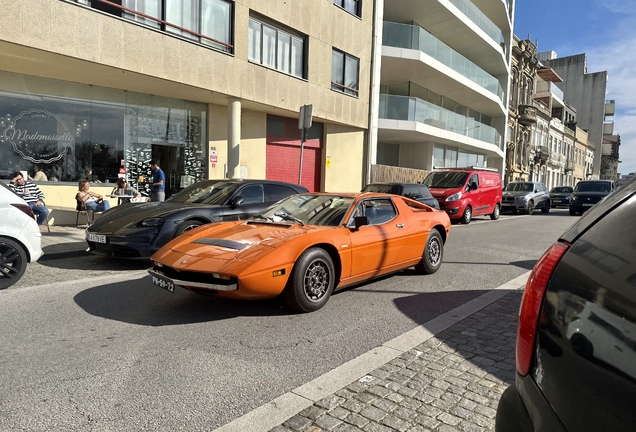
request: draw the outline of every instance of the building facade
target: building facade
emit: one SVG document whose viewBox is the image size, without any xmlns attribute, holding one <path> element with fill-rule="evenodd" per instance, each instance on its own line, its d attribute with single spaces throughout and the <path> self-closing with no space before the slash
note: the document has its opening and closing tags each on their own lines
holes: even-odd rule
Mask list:
<svg viewBox="0 0 636 432">
<path fill-rule="evenodd" d="M 376 3 L 373 80 L 371 100 L 372 112 L 377 113 L 377 118 L 371 118 L 368 163 L 426 170 L 431 170 L 435 167 L 452 167 L 473 165 L 494 167 L 503 175 L 508 109 L 508 93 L 514 9 L 514 1 L 484 0 L 473 2 L 466 0 L 381 0 Z"/>
<path fill-rule="evenodd" d="M 520 40 L 515 34 L 512 50 L 508 119 L 508 127 L 506 151 L 506 170 L 504 180 L 506 184 L 513 181 L 528 181 L 530 174 L 530 159 L 533 135 L 532 130 L 537 123 L 537 117 L 539 108 L 534 101 L 534 95 L 536 83 L 536 77 L 539 66 L 535 44 L 528 40 Z"/>
<path fill-rule="evenodd" d="M 588 73 L 585 54 L 558 58 L 554 51 L 539 53 L 539 59 L 544 65 L 553 69 L 564 80 L 556 85 L 561 89 L 566 99 L 577 111 L 577 125 L 583 129 L 588 130 L 589 140 L 595 144 L 595 154 L 591 179 L 598 179 L 600 175 L 602 154 L 602 144 L 606 116 L 612 116 L 614 112 L 614 101 L 605 101 L 608 75 L 606 71 Z"/>
<path fill-rule="evenodd" d="M 302 105 L 313 104 L 313 124 L 303 151 L 302 184 L 313 190 L 344 191 L 359 190 L 363 183 L 365 136 L 368 130 L 373 2 L 318 0 L 298 2 L 272 2 L 248 0 L 195 0 L 187 2 L 120 0 L 24 0 L 1 2 L 0 33 L 0 174 L 4 179 L 16 168 L 29 171 L 36 162 L 52 181 L 41 185 L 49 204 L 68 205 L 66 186 L 70 187 L 83 177 L 108 184 L 123 176 L 134 185 L 140 176 L 149 175 L 148 160 L 158 157 L 166 174 L 168 195 L 200 179 L 234 177 L 263 178 L 299 182 L 300 139 L 298 111 Z"/>
</svg>

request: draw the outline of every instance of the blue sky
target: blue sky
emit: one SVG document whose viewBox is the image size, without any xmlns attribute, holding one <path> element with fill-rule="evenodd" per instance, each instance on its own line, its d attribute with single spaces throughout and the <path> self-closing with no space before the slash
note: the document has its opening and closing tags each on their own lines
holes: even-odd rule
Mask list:
<svg viewBox="0 0 636 432">
<path fill-rule="evenodd" d="M 616 99 L 616 113 L 613 119 L 615 132 L 621 135 L 620 159 L 619 172 L 625 174 L 636 171 L 636 0 L 516 0 L 514 32 L 520 39 L 530 38 L 533 42 L 538 42 L 538 51 L 555 51 L 558 57 L 586 53 L 588 72 L 608 71 L 607 99 Z"/>
</svg>

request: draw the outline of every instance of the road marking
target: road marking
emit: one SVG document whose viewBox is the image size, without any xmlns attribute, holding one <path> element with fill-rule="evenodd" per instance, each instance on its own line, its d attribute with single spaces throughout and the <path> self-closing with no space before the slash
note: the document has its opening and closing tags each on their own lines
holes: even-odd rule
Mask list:
<svg viewBox="0 0 636 432">
<path fill-rule="evenodd" d="M 437 317 L 345 363 L 305 384 L 218 428 L 213 432 L 266 432 L 281 424 L 294 415 L 318 401 L 332 394 L 429 339 L 439 333 L 503 297 L 511 291 L 519 289 L 525 285 L 530 273 L 529 271 L 472 300 Z"/>
</svg>

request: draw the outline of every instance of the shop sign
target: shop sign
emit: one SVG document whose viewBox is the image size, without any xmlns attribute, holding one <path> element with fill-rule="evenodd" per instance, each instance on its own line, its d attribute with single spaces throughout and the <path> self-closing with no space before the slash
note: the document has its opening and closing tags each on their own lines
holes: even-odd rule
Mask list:
<svg viewBox="0 0 636 432">
<path fill-rule="evenodd" d="M 21 113 L 10 121 L 8 127 L 0 131 L 0 143 L 11 143 L 15 151 L 24 159 L 36 163 L 50 163 L 61 159 L 68 151 L 70 147 L 74 142 L 74 138 L 66 124 L 56 115 L 41 109 L 32 109 Z"/>
</svg>

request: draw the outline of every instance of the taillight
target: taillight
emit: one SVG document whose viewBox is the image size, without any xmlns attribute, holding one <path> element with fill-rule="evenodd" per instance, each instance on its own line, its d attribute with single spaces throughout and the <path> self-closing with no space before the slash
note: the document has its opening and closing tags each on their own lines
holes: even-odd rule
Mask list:
<svg viewBox="0 0 636 432">
<path fill-rule="evenodd" d="M 516 343 L 516 368 L 518 373 L 524 376 L 527 375 L 531 367 L 538 324 L 540 311 L 541 307 L 548 283 L 553 272 L 560 260 L 570 246 L 569 244 L 557 242 L 546 251 L 534 267 L 527 282 L 523 296 L 520 310 Z"/>
<path fill-rule="evenodd" d="M 10 204 L 13 206 L 17 208 L 26 214 L 31 218 L 34 218 L 34 214 L 32 210 L 28 205 L 22 204 Z"/>
</svg>

